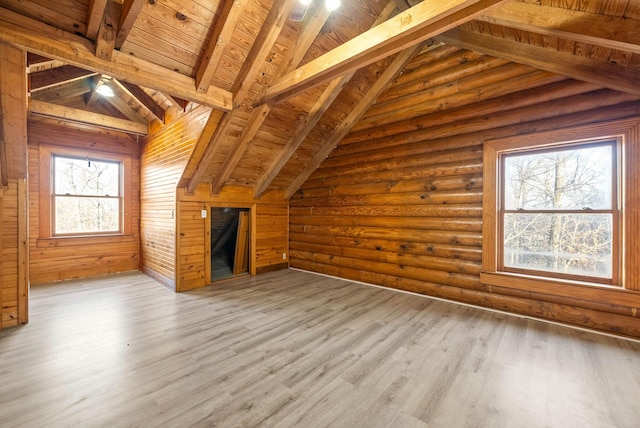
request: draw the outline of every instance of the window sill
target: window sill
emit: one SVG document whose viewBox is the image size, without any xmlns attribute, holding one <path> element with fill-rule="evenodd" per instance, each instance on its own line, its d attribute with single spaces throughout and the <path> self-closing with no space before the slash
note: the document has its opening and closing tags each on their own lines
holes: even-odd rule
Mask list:
<svg viewBox="0 0 640 428">
<path fill-rule="evenodd" d="M 95 245 L 118 243 L 129 243 L 134 242 L 134 235 L 115 234 L 113 235 L 94 235 L 72 236 L 42 238 L 36 239 L 37 248 L 66 247 L 67 246 Z"/>
<path fill-rule="evenodd" d="M 636 307 L 640 307 L 640 292 L 617 286 L 549 278 L 502 272 L 481 272 L 480 277 L 481 284 L 489 285 L 491 292 L 498 292 L 497 288 L 507 291 L 511 290 L 521 292 L 528 292 L 545 294 L 550 296 L 595 302 L 605 302 L 611 304 Z"/>
</svg>

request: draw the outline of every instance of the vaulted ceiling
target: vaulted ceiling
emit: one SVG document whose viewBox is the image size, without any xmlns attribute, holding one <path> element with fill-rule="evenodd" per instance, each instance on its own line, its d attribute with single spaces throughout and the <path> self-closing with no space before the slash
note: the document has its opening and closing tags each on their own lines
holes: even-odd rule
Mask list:
<svg viewBox="0 0 640 428">
<path fill-rule="evenodd" d="M 0 0 L 0 40 L 27 50 L 31 114 L 59 117 L 144 135 L 199 104 L 212 112 L 196 145 L 180 185 L 192 192 L 200 182 L 210 183 L 214 194 L 225 184 L 253 185 L 257 196 L 269 189 L 282 189 L 290 196 L 363 117 L 414 56 L 447 44 L 640 96 L 640 0 L 535 0 L 513 1 L 487 0 L 343 0 L 340 9 L 328 13 L 323 1 L 315 0 L 307 7 L 295 0 Z M 96 87 L 109 85 L 115 94 L 110 99 L 97 95 Z"/>
</svg>

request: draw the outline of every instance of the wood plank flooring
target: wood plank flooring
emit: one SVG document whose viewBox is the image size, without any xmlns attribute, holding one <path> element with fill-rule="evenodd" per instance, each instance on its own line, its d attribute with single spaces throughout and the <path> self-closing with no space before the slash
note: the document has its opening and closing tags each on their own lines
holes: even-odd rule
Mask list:
<svg viewBox="0 0 640 428">
<path fill-rule="evenodd" d="M 349 282 L 294 270 L 286 270 L 235 280 L 177 295 L 144 275 L 136 273 L 33 287 L 30 308 L 32 323 L 0 333 L 0 427 L 126 427 L 131 426 L 322 427 L 640 427 L 640 343 Z"/>
</svg>

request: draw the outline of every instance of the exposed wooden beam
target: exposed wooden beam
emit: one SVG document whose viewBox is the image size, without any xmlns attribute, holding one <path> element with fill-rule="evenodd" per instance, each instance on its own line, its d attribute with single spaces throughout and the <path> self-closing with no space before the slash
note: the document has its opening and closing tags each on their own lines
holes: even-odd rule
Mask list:
<svg viewBox="0 0 640 428">
<path fill-rule="evenodd" d="M 61 30 L 0 7 L 0 41 L 49 57 L 62 60 L 77 66 L 101 73 L 145 87 L 177 95 L 201 104 L 227 111 L 232 108 L 232 93 L 221 88 L 210 86 L 205 94 L 195 91 L 195 79 L 167 69 L 155 64 L 115 50 L 111 62 L 94 56 L 95 45 L 84 38 Z"/>
<path fill-rule="evenodd" d="M 411 6 L 408 0 L 393 0 L 398 10 L 403 11 L 409 9 Z"/>
<path fill-rule="evenodd" d="M 98 74 L 93 77 L 92 86 L 91 90 L 89 94 L 85 99 L 85 104 L 90 107 L 94 106 L 100 98 L 101 96 L 96 90 L 99 85 L 100 81 L 102 78 L 102 74 Z"/>
<path fill-rule="evenodd" d="M 232 88 L 232 92 L 237 91 L 233 97 L 239 100 L 237 106 L 247 97 L 250 85 L 255 79 L 257 74 L 262 66 L 268 53 L 287 20 L 297 0 L 276 0 L 264 22 L 254 44 L 237 76 Z M 208 145 L 205 152 L 187 186 L 187 193 L 192 193 L 203 179 L 212 160 L 218 151 L 227 132 L 228 127 L 236 113 L 232 111 L 223 117 Z M 246 149 L 240 144 L 236 143 L 226 159 L 234 164 L 225 163 L 223 169 L 212 181 L 212 188 L 216 189 L 217 194 Z M 249 125 L 247 131 L 242 133 L 243 137 L 240 142 L 252 139 L 259 127 Z"/>
<path fill-rule="evenodd" d="M 169 98 L 171 103 L 175 106 L 179 107 L 181 110 L 185 111 L 189 103 L 189 101 L 179 97 L 171 95 L 166 96 Z"/>
<path fill-rule="evenodd" d="M 237 0 L 223 0 L 220 5 L 220 9 L 217 14 L 218 16 L 212 30 L 200 64 L 196 73 L 196 88 L 198 92 L 206 92 L 211 83 L 212 79 L 219 64 L 226 47 L 230 45 L 233 32 L 245 7 L 250 2 Z"/>
<path fill-rule="evenodd" d="M 61 67 L 67 64 L 62 61 L 54 59 L 47 58 L 40 55 L 34 54 L 30 52 L 27 52 L 27 74 L 35 73 L 52 69 Z"/>
<path fill-rule="evenodd" d="M 124 43 L 141 11 L 145 0 L 123 0 L 122 4 L 122 8 L 119 25 L 115 42 L 115 48 L 120 49 Z"/>
<path fill-rule="evenodd" d="M 322 162 L 349 132 L 350 130 L 366 112 L 384 90 L 386 90 L 393 80 L 404 68 L 409 61 L 418 53 L 421 48 L 420 44 L 411 47 L 399 53 L 390 65 L 380 76 L 369 90 L 348 115 L 343 122 L 340 123 L 328 139 L 318 148 L 313 156 L 300 173 L 287 188 L 285 192 L 285 196 L 288 200 L 319 166 Z"/>
<path fill-rule="evenodd" d="M 98 33 L 107 4 L 108 0 L 89 0 L 88 10 L 87 17 L 87 22 L 86 37 L 91 40 L 96 40 Z"/>
<path fill-rule="evenodd" d="M 0 43 L 0 117 L 3 136 L 3 145 L 4 149 L 2 174 L 9 179 L 23 179 L 27 177 L 27 85 L 26 62 L 26 52 L 13 46 Z M 8 184 L 3 181 L 3 185 Z"/>
<path fill-rule="evenodd" d="M 276 78 L 297 67 L 319 33 L 330 14 L 330 13 L 319 1 L 312 4 L 313 11 L 309 13 L 294 47 L 288 50 L 283 60 L 275 74 Z M 188 184 L 187 178 L 191 177 L 197 167 L 200 163 L 208 165 L 211 161 L 214 154 L 212 144 L 215 138 L 216 130 L 221 123 L 223 117 L 212 112 L 199 138 L 193 151 L 192 157 L 184 171 L 180 184 L 180 188 Z M 259 123 L 260 127 L 268 114 L 253 118 L 260 121 Z M 218 129 L 222 130 L 225 126 L 223 125 Z M 205 156 L 210 159 L 203 160 Z M 189 166 L 195 164 L 194 168 Z M 193 184 L 197 187 L 197 182 Z"/>
<path fill-rule="evenodd" d="M 254 82 L 260 70 L 264 66 L 265 61 L 277 38 L 287 21 L 295 5 L 298 0 L 276 0 L 265 20 L 247 57 L 243 63 L 241 68 L 232 86 L 231 91 L 237 101 L 235 105 L 239 106 L 241 102 L 247 98 L 251 86 Z"/>
<path fill-rule="evenodd" d="M 104 128 L 120 130 L 129 133 L 144 135 L 148 134 L 148 125 L 145 123 L 134 122 L 127 120 L 81 110 L 58 105 L 44 102 L 32 99 L 29 104 L 30 113 L 42 116 L 58 118 L 73 122 L 85 123 Z"/>
<path fill-rule="evenodd" d="M 120 17 L 122 9 L 122 5 L 113 0 L 109 0 L 106 6 L 103 17 L 101 21 L 96 41 L 96 56 L 99 58 L 111 61 L 113 50 L 115 49 L 116 39 Z"/>
<path fill-rule="evenodd" d="M 270 108 L 266 103 L 253 110 L 249 120 L 248 121 L 236 143 L 226 157 L 222 165 L 220 172 L 212 179 L 211 186 L 211 194 L 219 194 L 226 181 L 230 176 L 244 154 L 249 143 L 255 136 L 260 127 L 263 122 L 260 118 L 265 116 L 269 113 Z"/>
<path fill-rule="evenodd" d="M 516 2 L 507 2 L 486 11 L 475 19 L 495 24 L 536 33 L 605 47 L 640 54 L 640 20 L 583 12 L 558 7 L 544 6 L 532 3 Z"/>
<path fill-rule="evenodd" d="M 640 91 L 640 75 L 636 70 L 624 67 L 607 62 L 536 46 L 464 30 L 453 29 L 435 38 L 444 43 L 534 67 L 543 70 L 599 85 L 607 88 L 638 95 Z"/>
<path fill-rule="evenodd" d="M 42 101 L 53 102 L 57 100 L 74 97 L 79 97 L 91 92 L 93 88 L 93 77 L 87 77 L 60 85 L 51 87 L 31 93 L 31 97 Z"/>
<path fill-rule="evenodd" d="M 316 85 L 367 65 L 419 43 L 471 19 L 487 8 L 501 2 L 503 0 L 451 0 L 446 2 L 424 1 L 358 36 L 278 79 L 267 90 L 261 102 L 274 98 L 286 92 L 288 97 L 292 96 Z"/>
<path fill-rule="evenodd" d="M 33 92 L 60 85 L 70 83 L 74 81 L 81 80 L 85 78 L 96 74 L 97 73 L 71 65 L 67 65 L 61 67 L 39 72 L 29 74 L 30 87 L 30 91 Z"/>
<path fill-rule="evenodd" d="M 103 97 L 103 100 L 110 104 L 126 117 L 133 122 L 148 123 L 145 117 L 148 113 L 146 108 L 143 108 L 139 102 L 135 98 L 131 96 L 129 92 L 120 85 L 118 85 L 116 79 L 111 79 L 107 84 L 113 91 L 115 96 L 111 97 Z"/>
<path fill-rule="evenodd" d="M 352 71 L 331 81 L 327 87 L 316 101 L 301 124 L 298 125 L 292 135 L 262 176 L 258 181 L 254 189 L 254 193 L 256 198 L 261 196 L 267 190 L 271 183 L 321 118 L 335 100 L 345 86 L 356 72 Z M 373 24 L 372 28 L 387 20 L 396 8 L 395 2 L 390 2 Z"/>
<path fill-rule="evenodd" d="M 164 123 L 165 112 L 163 108 L 158 105 L 151 96 L 150 96 L 141 88 L 137 85 L 115 79 L 114 78 L 114 83 L 119 86 L 122 90 L 127 92 L 130 96 L 139 102 L 141 106 L 145 109 L 159 121 Z"/>
<path fill-rule="evenodd" d="M 293 70 L 298 66 L 304 57 L 324 26 L 331 13 L 321 2 L 316 1 L 311 3 L 303 21 L 301 30 L 295 42 L 294 47 L 288 50 L 274 75 L 274 80 Z"/>
</svg>

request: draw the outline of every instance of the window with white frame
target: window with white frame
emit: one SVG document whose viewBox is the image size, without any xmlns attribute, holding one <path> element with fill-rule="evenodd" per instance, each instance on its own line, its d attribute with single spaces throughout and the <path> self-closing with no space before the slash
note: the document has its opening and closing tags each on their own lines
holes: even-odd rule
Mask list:
<svg viewBox="0 0 640 428">
<path fill-rule="evenodd" d="M 121 161 L 104 159 L 84 158 L 54 154 L 52 161 L 52 187 L 51 213 L 53 214 L 52 227 L 52 236 L 122 233 L 123 215 L 123 166 Z"/>
</svg>

